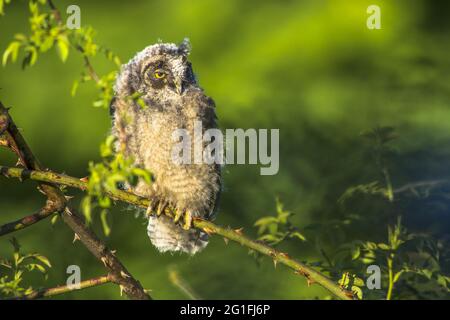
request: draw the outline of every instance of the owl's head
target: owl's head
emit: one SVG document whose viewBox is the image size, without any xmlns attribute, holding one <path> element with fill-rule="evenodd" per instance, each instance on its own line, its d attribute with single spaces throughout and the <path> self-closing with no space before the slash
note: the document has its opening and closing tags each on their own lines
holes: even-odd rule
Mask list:
<svg viewBox="0 0 450 320">
<path fill-rule="evenodd" d="M 178 45 L 171 43 L 160 43 L 149 46 L 137 54 L 126 64 L 122 68 L 116 82 L 115 89 L 116 95 L 124 97 L 139 93 L 142 99 L 151 104 L 151 101 L 166 101 L 179 98 L 184 92 L 190 88 L 198 86 L 191 64 L 187 58 L 190 51 L 190 44 L 188 39 L 184 39 L 182 43 Z"/>
</svg>

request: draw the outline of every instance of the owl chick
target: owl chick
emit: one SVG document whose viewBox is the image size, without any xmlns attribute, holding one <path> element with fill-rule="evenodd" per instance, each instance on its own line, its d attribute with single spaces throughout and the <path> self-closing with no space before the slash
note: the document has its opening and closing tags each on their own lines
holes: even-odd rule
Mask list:
<svg viewBox="0 0 450 320">
<path fill-rule="evenodd" d="M 160 43 L 149 46 L 134 56 L 127 64 L 123 65 L 115 83 L 115 97 L 111 106 L 113 121 L 112 133 L 117 138 L 116 149 L 134 160 L 136 166 L 147 169 L 152 173 L 154 180 L 151 185 L 140 180 L 136 186 L 130 186 L 133 192 L 151 200 L 150 212 L 147 231 L 153 245 L 161 252 L 178 251 L 194 254 L 205 247 L 208 241 L 208 235 L 200 230 L 190 228 L 192 219 L 196 217 L 211 220 L 216 212 L 221 186 L 220 164 L 175 163 L 172 154 L 174 145 L 180 141 L 174 141 L 173 132 L 178 129 L 184 129 L 190 136 L 194 145 L 194 123 L 200 121 L 203 131 L 216 128 L 215 106 L 213 100 L 205 95 L 198 83 L 187 57 L 190 51 L 190 42 L 186 39 L 179 45 L 168 43 Z M 161 214 L 167 206 L 176 210 L 174 220 Z M 145 105 L 136 102 L 136 95 Z M 201 144 L 205 146 L 202 138 Z"/>
</svg>

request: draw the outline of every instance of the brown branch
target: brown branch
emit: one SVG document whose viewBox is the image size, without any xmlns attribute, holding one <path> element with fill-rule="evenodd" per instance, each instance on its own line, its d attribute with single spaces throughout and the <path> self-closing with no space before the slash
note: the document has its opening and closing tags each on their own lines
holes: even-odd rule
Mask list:
<svg viewBox="0 0 450 320">
<path fill-rule="evenodd" d="M 53 296 L 92 287 L 99 286 L 104 284 L 113 282 L 110 275 L 106 275 L 82 281 L 76 286 L 74 285 L 68 286 L 70 285 L 63 285 L 51 288 L 40 289 L 33 292 L 24 296 L 15 298 L 15 300 L 30 300 Z"/>
<path fill-rule="evenodd" d="M 89 58 L 88 57 L 85 53 L 83 49 L 79 46 L 77 46 L 77 50 L 81 53 L 82 53 L 86 69 L 87 69 L 90 76 L 98 85 L 100 81 L 100 79 L 94 68 L 91 63 Z"/>
<path fill-rule="evenodd" d="M 47 196 L 47 202 L 59 209 L 64 208 L 62 216 L 64 221 L 76 234 L 81 241 L 93 255 L 101 261 L 110 272 L 112 281 L 120 286 L 121 290 L 129 297 L 133 299 L 151 299 L 137 280 L 133 278 L 128 271 L 114 254 L 85 224 L 83 219 L 74 209 L 67 206 L 67 201 L 63 193 L 54 183 L 40 182 L 39 185 L 40 190 Z M 34 170 L 45 171 L 45 169 L 33 154 L 8 113 L 8 109 L 0 102 L 0 115 L 6 120 L 7 126 L 4 132 L 12 150 L 16 153 L 19 158 L 21 164 L 28 170 Z"/>
<path fill-rule="evenodd" d="M 52 215 L 53 213 L 62 211 L 63 208 L 57 208 L 53 202 L 47 201 L 46 205 L 37 212 L 17 220 L 0 226 L 0 236 L 1 236 L 23 229 L 36 223 L 43 219 L 44 219 Z"/>
<path fill-rule="evenodd" d="M 62 20 L 60 11 L 57 9 L 52 0 L 47 0 L 47 2 L 58 24 L 62 24 Z"/>
<path fill-rule="evenodd" d="M 354 295 L 349 291 L 342 288 L 327 277 L 306 264 L 297 261 L 286 254 L 262 243 L 251 239 L 243 235 L 242 231 L 216 225 L 213 222 L 200 219 L 196 219 L 192 222 L 194 227 L 201 229 L 211 235 L 215 234 L 239 243 L 244 246 L 269 257 L 274 260 L 274 263 L 280 263 L 294 270 L 296 274 L 303 276 L 307 279 L 308 284 L 316 283 L 327 289 L 337 297 L 341 299 L 354 299 Z M 7 177 L 12 177 L 17 178 L 21 176 L 26 176 L 33 180 L 48 182 L 53 182 L 59 184 L 84 190 L 87 188 L 86 182 L 76 178 L 52 172 L 45 172 L 29 171 L 23 173 L 24 170 L 19 168 L 11 168 L 0 166 L 0 171 Z M 150 204 L 149 200 L 132 193 L 120 190 L 106 191 L 106 193 L 110 198 L 140 207 L 147 208 Z M 172 211 L 168 208 L 164 213 L 170 217 L 174 217 Z"/>
</svg>

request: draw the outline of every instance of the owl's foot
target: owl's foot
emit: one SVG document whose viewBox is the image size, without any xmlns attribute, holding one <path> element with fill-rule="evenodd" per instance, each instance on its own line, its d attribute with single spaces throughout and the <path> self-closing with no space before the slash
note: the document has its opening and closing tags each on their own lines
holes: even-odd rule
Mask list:
<svg viewBox="0 0 450 320">
<path fill-rule="evenodd" d="M 174 223 L 178 223 L 182 217 L 183 224 L 181 225 L 183 229 L 188 230 L 191 228 L 192 222 L 192 215 L 190 211 L 188 210 L 183 210 L 178 208 L 175 210 L 175 214 L 173 219 Z"/>
<path fill-rule="evenodd" d="M 154 196 L 149 198 L 150 203 L 148 207 L 146 212 L 147 216 L 152 215 L 150 214 L 156 213 L 158 217 L 159 216 L 163 213 L 168 206 L 169 204 L 167 201 L 159 199 L 158 197 Z"/>
<path fill-rule="evenodd" d="M 154 196 L 149 198 L 150 202 L 146 212 L 147 216 L 156 213 L 157 217 L 164 213 L 167 208 L 171 208 L 170 203 L 158 197 Z M 192 215 L 191 211 L 178 208 L 175 208 L 173 212 L 173 221 L 175 224 L 179 223 L 184 230 L 189 230 L 192 225 Z"/>
<path fill-rule="evenodd" d="M 185 230 L 189 230 L 191 228 L 192 222 L 192 215 L 190 211 L 189 210 L 185 212 L 184 218 L 184 222 L 182 226 L 183 229 Z"/>
</svg>

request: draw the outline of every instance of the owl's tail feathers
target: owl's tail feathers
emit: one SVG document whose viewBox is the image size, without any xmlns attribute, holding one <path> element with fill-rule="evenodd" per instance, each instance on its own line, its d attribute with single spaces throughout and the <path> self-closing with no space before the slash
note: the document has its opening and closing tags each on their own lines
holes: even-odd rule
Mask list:
<svg viewBox="0 0 450 320">
<path fill-rule="evenodd" d="M 193 255 L 205 248 L 208 243 L 208 236 L 206 233 L 196 229 L 185 230 L 180 226 L 176 224 L 169 218 L 162 215 L 158 217 L 151 215 L 153 216 L 149 216 L 149 221 L 147 229 L 148 235 L 153 245 L 161 252 L 172 251 L 172 252 L 181 251 Z"/>
</svg>

